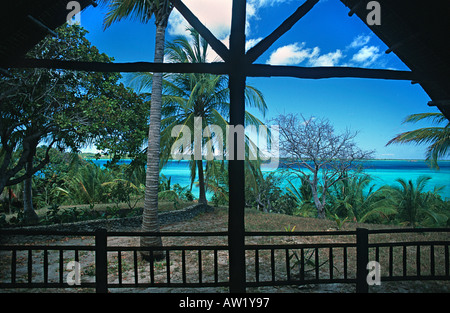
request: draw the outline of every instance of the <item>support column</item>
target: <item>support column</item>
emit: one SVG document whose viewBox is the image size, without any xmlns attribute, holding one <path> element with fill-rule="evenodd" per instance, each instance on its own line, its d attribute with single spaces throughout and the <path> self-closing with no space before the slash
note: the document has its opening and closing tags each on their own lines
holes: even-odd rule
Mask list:
<svg viewBox="0 0 450 313">
<path fill-rule="evenodd" d="M 246 288 L 245 284 L 246 280 L 245 249 L 245 228 L 244 217 L 245 195 L 244 191 L 245 187 L 244 160 L 238 160 L 239 152 L 237 148 L 240 146 L 239 141 L 244 141 L 244 138 L 235 138 L 234 143 L 233 155 L 230 156 L 229 167 L 229 220 L 228 229 L 230 289 L 230 293 L 241 293 L 245 292 Z M 229 63 L 230 69 L 229 81 L 230 95 L 230 125 L 236 126 L 240 125 L 244 126 L 245 112 L 245 83 L 246 85 L 245 39 L 246 0 L 233 0 L 231 33 L 230 36 L 230 59 Z"/>
</svg>

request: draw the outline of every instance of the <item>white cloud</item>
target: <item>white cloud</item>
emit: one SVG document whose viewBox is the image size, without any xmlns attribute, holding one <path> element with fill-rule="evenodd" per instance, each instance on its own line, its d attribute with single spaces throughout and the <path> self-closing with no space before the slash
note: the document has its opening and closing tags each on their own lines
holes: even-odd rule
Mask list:
<svg viewBox="0 0 450 313">
<path fill-rule="evenodd" d="M 246 43 L 245 47 L 246 51 L 247 51 L 253 47 L 263 39 L 263 37 L 258 37 L 260 38 L 251 39 L 247 40 Z"/>
<path fill-rule="evenodd" d="M 217 38 L 221 40 L 225 38 L 230 34 L 231 24 L 232 0 L 183 0 L 184 3 L 198 18 Z M 253 20 L 258 20 L 258 10 L 264 7 L 279 5 L 293 0 L 249 0 L 247 3 L 247 7 L 246 11 L 247 15 L 246 28 L 247 37 L 250 33 L 250 25 Z M 174 9 L 169 18 L 168 31 L 169 35 L 187 35 L 186 30 L 189 25 L 182 15 L 175 9 Z"/>
<path fill-rule="evenodd" d="M 309 59 L 309 64 L 312 66 L 336 66 L 343 57 L 342 51 L 338 49 L 334 52 L 331 52 L 323 55 L 319 55 L 319 49 L 316 54 Z"/>
<path fill-rule="evenodd" d="M 363 46 L 357 53 L 353 55 L 351 61 L 363 66 L 369 66 L 373 64 L 382 54 L 380 52 L 380 48 L 375 46 Z"/>
<path fill-rule="evenodd" d="M 306 44 L 304 43 L 295 43 L 288 45 L 284 46 L 277 49 L 272 53 L 266 63 L 273 65 L 297 65 L 303 62 L 303 61 L 307 61 L 309 66 L 336 66 L 343 57 L 342 51 L 338 49 L 337 51 L 320 55 L 320 47 L 309 48 L 305 48 Z"/>
<path fill-rule="evenodd" d="M 364 46 L 367 45 L 371 38 L 371 36 L 370 35 L 364 36 L 366 35 L 360 35 L 356 37 L 355 37 L 351 44 L 350 43 L 349 48 L 359 48 Z"/>
<path fill-rule="evenodd" d="M 219 39 L 224 39 L 230 34 L 231 22 L 232 0 L 184 0 L 183 2 L 212 33 Z M 170 35 L 187 35 L 186 28 L 191 27 L 184 18 L 175 8 L 169 18 L 168 31 Z"/>
<path fill-rule="evenodd" d="M 299 64 L 311 55 L 311 49 L 304 49 L 305 43 L 300 44 L 296 43 L 284 46 L 277 49 L 271 54 L 269 60 L 265 63 L 273 65 L 292 65 Z"/>
</svg>

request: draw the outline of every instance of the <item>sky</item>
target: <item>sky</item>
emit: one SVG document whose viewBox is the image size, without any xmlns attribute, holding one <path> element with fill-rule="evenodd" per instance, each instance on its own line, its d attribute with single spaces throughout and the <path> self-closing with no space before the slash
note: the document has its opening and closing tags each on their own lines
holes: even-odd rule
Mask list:
<svg viewBox="0 0 450 313">
<path fill-rule="evenodd" d="M 385 146 L 387 142 L 401 132 L 432 125 L 425 122 L 413 124 L 402 124 L 403 120 L 410 114 L 440 111 L 427 105 L 430 98 L 419 85 L 407 81 L 343 78 L 315 80 L 277 77 L 273 78 L 248 78 L 246 83 L 262 91 L 268 106 L 268 111 L 265 116 L 249 110 L 262 119 L 268 121 L 280 114 L 295 113 L 308 117 L 328 118 L 338 132 L 348 129 L 359 132 L 355 140 L 361 149 L 375 151 L 375 157 L 381 159 L 424 159 L 426 147 L 410 144 Z M 349 10 L 340 0 L 321 0 L 316 6 L 262 55 L 255 63 L 276 65 L 313 66 L 350 66 L 383 69 L 409 70 L 394 53 L 386 54 L 387 47 L 356 15 L 348 17 Z M 100 6 L 95 8 L 91 6 L 80 13 L 79 19 L 82 26 L 89 31 L 87 39 L 101 51 L 121 62 L 153 61 L 155 26 L 153 21 L 143 24 L 136 20 L 122 20 L 104 30 L 103 21 L 107 8 Z M 247 0 L 246 48 L 249 48 L 268 35 L 305 1 L 291 0 Z M 216 37 L 228 46 L 230 30 L 232 0 L 182 0 L 185 4 Z M 175 9 L 171 14 L 166 34 L 166 41 L 185 35 L 188 24 Z M 208 58 L 212 61 L 220 61 L 212 49 Z M 383 15 L 381 7 L 381 24 Z"/>
</svg>

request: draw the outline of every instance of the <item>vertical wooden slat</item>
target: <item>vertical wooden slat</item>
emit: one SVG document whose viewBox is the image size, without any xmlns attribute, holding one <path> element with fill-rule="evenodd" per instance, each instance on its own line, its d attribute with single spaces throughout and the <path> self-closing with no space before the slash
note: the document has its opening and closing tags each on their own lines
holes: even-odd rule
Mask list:
<svg viewBox="0 0 450 313">
<path fill-rule="evenodd" d="M 304 252 L 304 248 L 301 248 L 301 252 L 300 263 L 301 261 L 300 268 L 300 280 L 302 280 L 303 281 L 305 277 L 305 267 Z"/>
<path fill-rule="evenodd" d="M 135 249 L 133 252 L 134 269 L 134 278 L 135 284 L 138 284 L 138 259 L 137 252 Z"/>
<path fill-rule="evenodd" d="M 169 285 L 171 281 L 170 264 L 170 251 L 168 248 L 166 251 L 166 272 L 167 282 Z"/>
<path fill-rule="evenodd" d="M 417 276 L 421 276 L 421 253 L 420 245 L 417 245 L 416 250 L 416 266 Z"/>
<path fill-rule="evenodd" d="M 48 282 L 48 251 L 49 250 L 45 249 L 43 255 L 43 267 L 44 279 L 44 283 L 47 284 Z"/>
<path fill-rule="evenodd" d="M 214 249 L 214 282 L 217 283 L 218 281 L 218 250 L 216 249 Z"/>
<path fill-rule="evenodd" d="M 154 284 L 155 282 L 154 263 L 154 255 L 153 250 L 151 250 L 149 251 L 150 259 L 149 265 L 150 269 L 150 280 L 151 284 Z"/>
<path fill-rule="evenodd" d="M 407 275 L 407 246 L 405 245 L 403 245 L 403 276 L 406 277 Z"/>
<path fill-rule="evenodd" d="M 28 249 L 28 267 L 27 271 L 28 277 L 28 283 L 31 283 L 32 281 L 32 249 Z"/>
<path fill-rule="evenodd" d="M 255 252 L 255 278 L 256 282 L 259 282 L 259 251 L 256 247 Z"/>
<path fill-rule="evenodd" d="M 119 284 L 121 287 L 122 283 L 122 251 L 120 250 L 118 250 L 118 276 Z"/>
<path fill-rule="evenodd" d="M 272 281 L 275 281 L 275 259 L 274 250 L 272 247 L 271 252 L 271 271 Z"/>
<path fill-rule="evenodd" d="M 430 247 L 430 274 L 431 276 L 435 276 L 435 259 L 434 246 L 433 243 Z"/>
<path fill-rule="evenodd" d="M 333 266 L 334 268 L 333 259 L 333 249 L 331 246 L 329 249 L 329 274 L 331 281 L 333 278 Z"/>
<path fill-rule="evenodd" d="M 449 247 L 448 245 L 445 245 L 445 276 L 449 277 L 450 275 L 450 266 Z"/>
<path fill-rule="evenodd" d="M 186 283 L 186 262 L 185 249 L 183 249 L 182 252 L 182 282 L 185 283 Z"/>
<path fill-rule="evenodd" d="M 347 279 L 348 277 L 348 269 L 347 252 L 347 247 L 343 247 L 343 262 L 344 270 L 343 268 L 344 274 L 344 279 Z"/>
<path fill-rule="evenodd" d="M 62 247 L 60 251 L 59 249 L 59 283 L 62 284 L 64 283 L 64 253 L 62 249 Z"/>
<path fill-rule="evenodd" d="M 289 249 L 285 249 L 285 253 L 286 267 L 286 272 L 288 282 L 290 279 L 291 281 L 290 268 L 290 262 L 289 253 Z"/>
<path fill-rule="evenodd" d="M 202 283 L 202 254 L 200 248 L 198 251 L 198 269 L 199 279 L 199 283 Z"/>
<path fill-rule="evenodd" d="M 16 249 L 14 249 L 12 250 L 11 265 L 11 283 L 15 284 L 14 283 L 16 282 L 16 270 L 17 254 Z"/>
<path fill-rule="evenodd" d="M 319 256 L 319 250 L 316 246 L 315 249 L 315 273 L 316 279 L 319 279 L 319 261 L 320 263 Z"/>
<path fill-rule="evenodd" d="M 390 246 L 389 249 L 389 277 L 392 277 L 393 275 L 393 246 Z"/>
</svg>

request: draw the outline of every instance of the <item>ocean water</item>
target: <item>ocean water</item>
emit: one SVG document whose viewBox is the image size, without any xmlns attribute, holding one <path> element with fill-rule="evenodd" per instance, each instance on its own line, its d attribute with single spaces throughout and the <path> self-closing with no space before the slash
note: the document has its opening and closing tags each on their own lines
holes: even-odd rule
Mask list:
<svg viewBox="0 0 450 313">
<path fill-rule="evenodd" d="M 443 199 L 450 199 L 450 161 L 439 161 L 440 170 L 434 170 L 430 169 L 426 162 L 421 160 L 371 160 L 363 162 L 364 172 L 368 174 L 373 178 L 372 182 L 376 187 L 380 187 L 384 185 L 395 185 L 400 186 L 396 179 L 401 178 L 407 181 L 412 180 L 414 181 L 419 177 L 424 175 L 432 177 L 426 186 L 425 191 L 431 191 L 437 186 L 445 186 L 440 193 Z M 190 186 L 190 173 L 188 161 L 169 161 L 167 165 L 162 169 L 161 173 L 167 177 L 171 177 L 171 184 L 179 183 L 182 186 Z M 92 160 L 98 165 L 103 166 L 108 160 Z M 194 184 L 192 188 L 192 193 L 198 198 L 198 189 Z M 126 159 L 119 162 L 123 164 L 130 163 Z M 210 200 L 212 194 L 207 192 L 207 196 Z"/>
</svg>

